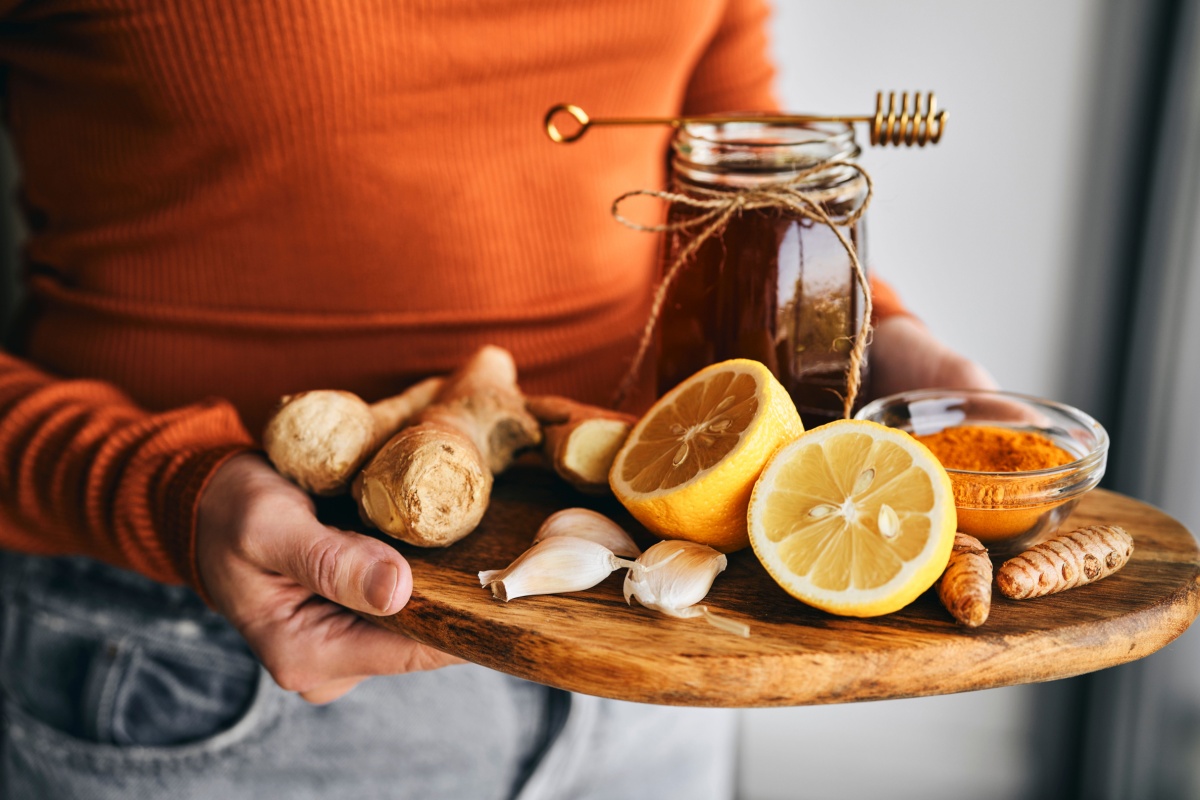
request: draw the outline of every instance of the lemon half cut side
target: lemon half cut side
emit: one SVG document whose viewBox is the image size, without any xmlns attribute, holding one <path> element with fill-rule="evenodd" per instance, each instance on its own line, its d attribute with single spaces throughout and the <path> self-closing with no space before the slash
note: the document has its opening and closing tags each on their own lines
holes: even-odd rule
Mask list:
<svg viewBox="0 0 1200 800">
<path fill-rule="evenodd" d="M 811 430 L 777 452 L 755 485 L 748 513 L 748 530 L 755 553 L 773 579 L 793 597 L 830 613 L 863 617 L 887 614 L 906 606 L 935 583 L 949 561 L 956 527 L 956 513 L 948 474 L 930 451 L 906 433 L 868 421 L 837 421 Z"/>
<path fill-rule="evenodd" d="M 662 396 L 636 424 L 615 459 L 610 474 L 610 485 L 616 497 L 645 527 L 660 537 L 698 542 L 727 553 L 749 545 L 746 513 L 755 482 L 773 453 L 804 430 L 790 396 L 765 365 L 754 360 L 734 359 L 704 368 Z"/>
</svg>

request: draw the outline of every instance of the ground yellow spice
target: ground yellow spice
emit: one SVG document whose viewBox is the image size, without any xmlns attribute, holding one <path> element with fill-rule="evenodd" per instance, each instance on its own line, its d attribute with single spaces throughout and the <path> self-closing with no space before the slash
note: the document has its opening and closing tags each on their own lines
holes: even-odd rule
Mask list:
<svg viewBox="0 0 1200 800">
<path fill-rule="evenodd" d="M 914 437 L 931 450 L 946 469 L 979 472 L 1010 473 L 1052 468 L 1074 462 L 1077 458 L 1044 435 L 989 425 L 966 425 L 948 428 L 938 433 Z M 1037 496 L 1047 482 L 1045 478 L 1017 478 L 1011 475 L 984 476 L 951 474 L 958 519 L 958 530 L 976 537 L 989 547 L 1015 541 L 1038 525 L 1042 516 L 1063 502 L 1039 503 L 1030 501 L 1031 497 Z"/>
<path fill-rule="evenodd" d="M 936 433 L 915 437 L 931 450 L 945 468 L 986 472 L 1012 472 L 1038 470 L 1060 466 L 1075 461 L 1075 457 L 1041 434 L 988 425 L 967 425 L 948 428 Z"/>
</svg>

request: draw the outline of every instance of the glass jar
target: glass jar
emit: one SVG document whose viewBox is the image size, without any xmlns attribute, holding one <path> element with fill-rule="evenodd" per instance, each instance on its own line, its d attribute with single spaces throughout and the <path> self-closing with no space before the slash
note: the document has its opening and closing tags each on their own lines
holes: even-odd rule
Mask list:
<svg viewBox="0 0 1200 800">
<path fill-rule="evenodd" d="M 672 142 L 672 190 L 699 203 L 673 202 L 667 215 L 664 268 L 668 272 L 709 225 L 702 217 L 740 192 L 755 200 L 731 215 L 725 225 L 700 244 L 675 271 L 658 321 L 657 388 L 660 395 L 705 365 L 731 358 L 751 358 L 765 363 L 789 391 L 807 428 L 842 417 L 852 344 L 865 322 L 865 301 L 849 255 L 830 226 L 786 203 L 774 204 L 764 191 L 790 189 L 822 208 L 856 251 L 865 271 L 864 221 L 858 213 L 869 195 L 867 180 L 851 166 L 860 152 L 850 125 L 831 123 L 789 125 L 736 121 L 732 123 L 691 123 L 679 129 Z"/>
</svg>

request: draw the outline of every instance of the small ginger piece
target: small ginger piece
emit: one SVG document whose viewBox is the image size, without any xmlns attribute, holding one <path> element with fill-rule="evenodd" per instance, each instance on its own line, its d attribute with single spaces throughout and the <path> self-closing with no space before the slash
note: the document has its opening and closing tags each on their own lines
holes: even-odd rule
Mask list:
<svg viewBox="0 0 1200 800">
<path fill-rule="evenodd" d="M 558 475 L 582 492 L 594 495 L 609 492 L 608 475 L 617 452 L 624 443 L 637 419 L 630 415 L 590 405 L 559 396 L 540 396 L 528 398 L 527 408 L 541 423 L 544 437 L 543 450 Z"/>
<path fill-rule="evenodd" d="M 428 547 L 447 546 L 467 535 L 477 526 L 487 507 L 494 475 L 506 469 L 518 450 L 538 444 L 542 438 L 537 420 L 526 411 L 524 398 L 517 385 L 516 367 L 511 355 L 501 347 L 485 346 L 446 380 L 433 402 L 415 417 L 414 423 L 395 434 L 360 473 L 353 487 L 363 521 L 409 544 Z"/>
<path fill-rule="evenodd" d="M 442 378 L 431 378 L 414 385 L 399 395 L 369 405 L 354 393 L 337 390 L 315 390 L 284 396 L 264 429 L 263 444 L 269 458 L 279 472 L 307 491 L 326 496 L 343 493 L 358 468 L 411 418 L 430 403 L 442 387 Z"/>
<path fill-rule="evenodd" d="M 997 574 L 997 584 L 1002 594 L 1012 599 L 1026 599 L 1048 595 L 1097 581 L 1114 573 L 1127 563 L 1133 553 L 1133 541 L 1131 536 L 1118 526 L 1091 526 L 1056 536 L 1031 548 L 1002 564 Z"/>
<path fill-rule="evenodd" d="M 990 610 L 993 568 L 987 550 L 977 538 L 956 531 L 952 552 L 946 568 L 937 583 L 938 597 L 957 622 L 968 627 L 978 627 L 987 620 Z"/>
</svg>

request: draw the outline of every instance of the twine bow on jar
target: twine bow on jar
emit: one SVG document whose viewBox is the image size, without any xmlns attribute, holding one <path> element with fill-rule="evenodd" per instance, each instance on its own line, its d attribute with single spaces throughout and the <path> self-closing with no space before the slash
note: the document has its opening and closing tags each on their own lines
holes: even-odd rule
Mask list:
<svg viewBox="0 0 1200 800">
<path fill-rule="evenodd" d="M 617 221 L 634 230 L 659 233 L 696 231 L 666 270 L 654 293 L 649 314 L 634 358 L 618 389 L 616 404 L 623 402 L 633 387 L 649 349 L 664 306 L 673 284 L 702 245 L 715 236 L 719 236 L 734 217 L 746 211 L 771 208 L 787 210 L 798 217 L 829 228 L 848 255 L 856 282 L 865 299 L 863 327 L 853 341 L 846 376 L 846 392 L 843 398 L 843 415 L 849 418 L 860 387 L 862 366 L 871 332 L 872 299 L 866 275 L 854 245 L 839 228 L 853 226 L 865 212 L 874 190 L 870 175 L 857 163 L 843 160 L 831 160 L 796 172 L 785 183 L 735 190 L 717 190 L 689 186 L 687 193 L 646 190 L 630 191 L 615 199 L 611 211 Z M 701 212 L 692 218 L 655 225 L 645 225 L 631 221 L 620 213 L 621 204 L 631 198 L 640 196 L 656 198 Z M 846 194 L 845 184 L 831 189 L 826 186 L 805 186 L 840 169 L 853 172 L 852 182 L 864 181 L 866 188 L 862 202 L 844 214 L 832 215 L 826 210 L 826 203 Z"/>
</svg>

